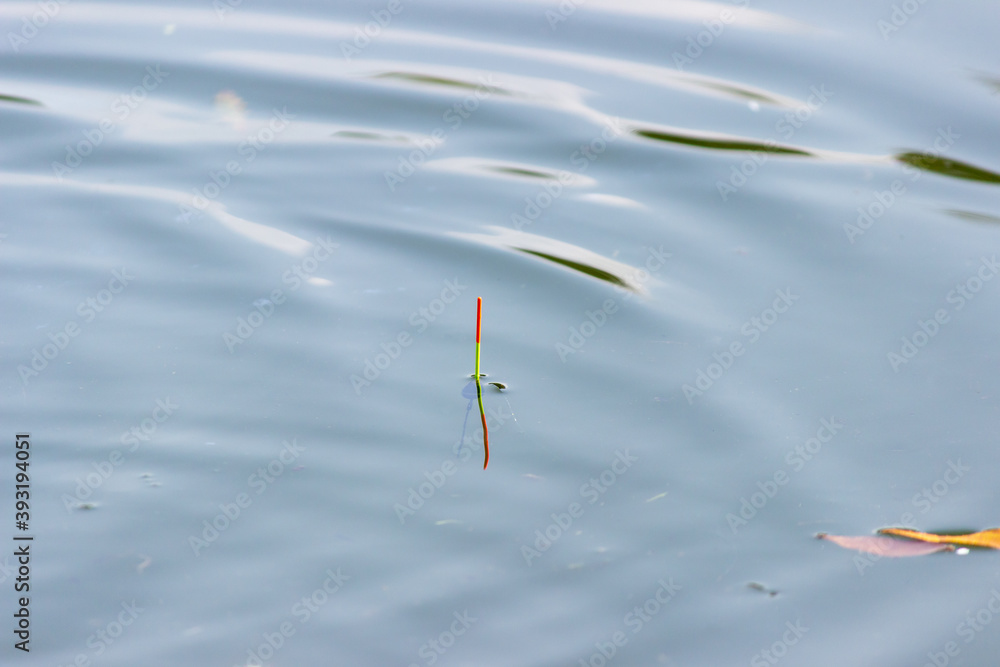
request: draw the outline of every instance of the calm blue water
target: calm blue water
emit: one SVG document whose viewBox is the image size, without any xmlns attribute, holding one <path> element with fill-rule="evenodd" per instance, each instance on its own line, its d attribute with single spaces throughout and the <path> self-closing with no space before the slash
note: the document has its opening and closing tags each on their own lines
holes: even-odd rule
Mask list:
<svg viewBox="0 0 1000 667">
<path fill-rule="evenodd" d="M 0 4 L 0 254 L 3 258 L 2 473 L 4 664 L 35 665 L 864 665 L 989 665 L 996 658 L 1000 563 L 991 551 L 874 561 L 813 538 L 817 532 L 860 536 L 893 524 L 928 530 L 976 530 L 996 525 L 1000 255 L 1000 66 L 996 58 L 997 6 L 971 2 L 841 3 L 835 7 L 707 2 L 290 2 Z M 14 650 L 14 433 L 31 432 L 31 653 Z M 484 385 L 491 462 L 484 472 L 481 419 L 468 376 L 473 372 L 476 298 L 483 297 L 482 371 L 507 389 Z"/>
</svg>

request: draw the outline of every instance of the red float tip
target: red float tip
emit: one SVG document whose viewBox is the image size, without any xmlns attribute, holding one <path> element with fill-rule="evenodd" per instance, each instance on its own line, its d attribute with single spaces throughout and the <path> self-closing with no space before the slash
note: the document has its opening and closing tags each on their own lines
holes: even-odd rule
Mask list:
<svg viewBox="0 0 1000 667">
<path fill-rule="evenodd" d="M 482 297 L 477 297 L 477 320 L 476 339 L 476 343 L 480 345 L 481 335 L 481 323 L 482 301 Z"/>
</svg>

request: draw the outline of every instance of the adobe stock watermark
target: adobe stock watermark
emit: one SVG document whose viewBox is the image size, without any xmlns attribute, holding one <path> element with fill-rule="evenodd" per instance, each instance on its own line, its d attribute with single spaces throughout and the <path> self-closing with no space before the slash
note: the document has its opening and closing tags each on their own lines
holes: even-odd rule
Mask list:
<svg viewBox="0 0 1000 667">
<path fill-rule="evenodd" d="M 790 648 L 797 644 L 809 629 L 803 625 L 801 619 L 794 622 L 788 621 L 784 624 L 786 629 L 778 640 L 772 643 L 770 647 L 762 650 L 753 656 L 750 661 L 751 667 L 769 667 L 775 665 L 787 655 Z"/>
<path fill-rule="evenodd" d="M 445 485 L 459 470 L 460 466 L 450 459 L 445 459 L 438 467 L 423 474 L 425 480 L 409 488 L 405 500 L 393 504 L 393 510 L 402 526 L 409 518 L 416 515 Z M 458 462 L 463 464 L 471 458 L 473 452 L 472 445 L 484 442 L 482 428 L 480 427 L 471 434 L 465 435 L 457 451 Z M 487 426 L 490 432 L 495 434 L 506 425 L 507 421 L 513 418 L 513 412 L 509 415 L 504 415 L 499 407 L 486 407 Z"/>
<path fill-rule="evenodd" d="M 922 514 L 926 514 L 931 511 L 972 468 L 962 464 L 961 459 L 954 461 L 949 459 L 938 479 L 923 488 L 912 497 L 910 504 Z M 883 554 L 876 549 L 872 552 L 868 552 L 856 554 L 853 558 L 853 562 L 859 574 L 864 576 L 867 569 L 883 558 Z M 914 526 L 916 517 L 914 513 L 907 511 L 902 514 L 896 525 L 901 526 Z"/>
<path fill-rule="evenodd" d="M 736 535 L 741 527 L 745 527 L 767 504 L 770 500 L 776 497 L 782 487 L 788 484 L 793 473 L 800 472 L 822 449 L 824 445 L 829 443 L 845 425 L 835 417 L 821 419 L 816 434 L 787 452 L 784 460 L 790 471 L 783 469 L 776 470 L 770 478 L 757 482 L 756 486 L 759 490 L 740 498 L 741 504 L 737 514 L 733 513 L 726 514 L 725 519 L 732 534 Z"/>
<path fill-rule="evenodd" d="M 19 32 L 8 31 L 7 38 L 12 50 L 17 53 L 41 32 L 60 12 L 63 6 L 67 4 L 69 0 L 40 0 L 34 4 L 38 8 L 29 15 L 21 16 L 21 26 Z"/>
<path fill-rule="evenodd" d="M 427 480 L 409 488 L 405 503 L 398 502 L 393 505 L 393 509 L 402 526 L 406 520 L 424 507 L 425 503 L 433 497 L 458 470 L 458 466 L 451 459 L 445 459 L 438 468 L 431 471 L 425 471 L 424 476 Z M 461 463 L 467 461 L 471 456 L 471 450 L 465 450 L 459 456 Z"/>
<path fill-rule="evenodd" d="M 766 149 L 749 151 L 750 156 L 742 161 L 739 166 L 732 166 L 728 182 L 716 180 L 716 187 L 722 201 L 728 201 L 729 196 L 738 192 L 758 171 L 766 163 L 774 156 L 787 152 L 788 148 L 782 148 L 773 137 L 762 142 Z M 779 135 L 786 141 L 790 140 L 798 129 L 804 126 L 826 103 L 835 94 L 827 89 L 824 83 L 818 87 L 810 86 L 810 93 L 805 102 L 794 110 L 786 113 L 775 125 L 775 133 Z"/>
<path fill-rule="evenodd" d="M 576 12 L 578 8 L 586 4 L 587 0 L 560 0 L 556 10 L 546 10 L 545 14 L 545 18 L 551 31 L 555 31 L 556 27 L 561 23 L 566 21 Z"/>
<path fill-rule="evenodd" d="M 990 590 L 990 596 L 985 604 L 973 613 L 967 612 L 965 619 L 956 626 L 955 633 L 966 645 L 970 644 L 991 625 L 992 621 L 1000 614 L 1000 591 L 995 587 Z M 951 640 L 945 643 L 939 651 L 933 650 L 927 653 L 927 660 L 922 667 L 946 667 L 951 664 L 952 660 L 961 654 L 962 647 L 957 641 Z"/>
<path fill-rule="evenodd" d="M 188 543 L 196 557 L 219 539 L 220 535 L 228 529 L 253 503 L 254 498 L 245 491 L 236 495 L 232 502 L 223 503 L 219 505 L 220 512 L 211 519 L 202 521 L 204 527 L 199 536 L 194 534 L 189 535 Z M 255 496 L 260 496 L 283 474 L 286 468 L 297 460 L 305 448 L 297 444 L 297 440 L 293 438 L 291 442 L 285 441 L 278 455 L 265 465 L 260 467 L 247 478 L 247 486 L 254 491 Z"/>
<path fill-rule="evenodd" d="M 228 13 L 232 13 L 237 8 L 243 4 L 243 0 L 213 0 L 212 6 L 219 21 L 223 21 Z"/>
<path fill-rule="evenodd" d="M 504 397 L 509 414 L 503 414 L 502 405 L 491 406 L 488 401 L 485 405 L 485 415 L 490 433 L 497 433 L 511 420 L 517 425 L 517 420 L 509 401 Z M 463 429 L 462 434 L 453 449 L 457 457 L 464 461 L 463 451 L 467 450 L 480 449 L 484 435 L 482 426 L 475 424 L 471 433 L 466 433 L 466 421 L 463 421 Z M 474 381 L 470 381 L 462 392 L 462 396 L 469 399 L 466 415 L 466 420 L 477 395 Z"/>
<path fill-rule="evenodd" d="M 749 6 L 749 0 L 735 0 L 733 4 L 737 6 L 735 10 L 725 8 L 720 10 L 717 18 L 703 21 L 704 29 L 693 35 L 687 37 L 684 52 L 674 51 L 672 57 L 674 65 L 678 70 L 683 71 L 686 66 L 691 65 L 706 52 L 725 31 L 727 26 L 732 25 L 736 20 L 740 12 Z"/>
<path fill-rule="evenodd" d="M 939 308 L 926 320 L 921 319 L 917 321 L 917 328 L 910 335 L 901 337 L 900 347 L 887 353 L 887 359 L 894 373 L 898 373 L 900 367 L 909 363 L 918 355 L 951 319 L 951 314 L 947 308 Z M 986 283 L 992 280 L 1000 270 L 1000 264 L 994 254 L 991 258 L 981 257 L 980 265 L 974 274 L 962 282 L 957 284 L 945 297 L 945 301 L 952 306 L 951 312 L 955 313 L 961 310 L 976 297 Z"/>
<path fill-rule="evenodd" d="M 300 626 L 305 624 L 329 602 L 333 595 L 337 593 L 351 577 L 342 573 L 338 566 L 335 571 L 329 568 L 324 572 L 326 576 L 322 584 L 293 604 L 290 609 L 289 614 L 298 620 Z M 287 644 L 288 640 L 296 634 L 298 628 L 289 620 L 280 622 L 274 630 L 261 633 L 261 642 L 247 649 L 246 660 L 242 665 L 237 664 L 233 667 L 261 667 L 275 656 L 277 652 Z"/>
<path fill-rule="evenodd" d="M 917 13 L 928 0 L 904 0 L 901 3 L 892 5 L 892 10 L 887 18 L 881 18 L 876 21 L 876 25 L 884 41 L 888 41 L 891 35 L 905 26 L 913 16 Z"/>
<path fill-rule="evenodd" d="M 360 54 L 376 39 L 381 35 L 383 30 L 389 27 L 394 17 L 403 12 L 404 6 L 401 0 L 389 0 L 384 9 L 370 11 L 373 20 L 366 23 L 361 27 L 354 27 L 354 37 L 351 43 L 340 41 L 340 50 L 345 59 L 349 61 Z"/>
<path fill-rule="evenodd" d="M 98 291 L 94 296 L 86 298 L 77 305 L 76 312 L 81 321 L 69 319 L 59 331 L 47 335 L 49 342 L 44 344 L 40 348 L 33 348 L 31 358 L 28 364 L 19 364 L 16 370 L 24 386 L 28 385 L 30 379 L 37 378 L 68 347 L 72 340 L 81 334 L 84 329 L 83 325 L 91 323 L 122 293 L 135 278 L 124 269 L 111 271 L 112 278 L 107 282 L 107 287 Z"/>
<path fill-rule="evenodd" d="M 2 562 L 0 565 L 0 584 L 2 584 L 12 577 L 17 574 L 18 568 L 14 565 L 12 565 L 9 555 L 5 555 Z"/>
<path fill-rule="evenodd" d="M 908 192 L 906 184 L 900 179 L 894 179 L 887 190 L 875 192 L 869 205 L 857 208 L 858 216 L 854 224 L 845 223 L 843 228 L 849 242 L 854 245 L 856 239 L 864 234 L 897 202 Z M 931 147 L 921 155 L 929 155 L 934 158 L 939 157 L 949 150 L 960 136 L 950 126 L 939 130 Z M 917 181 L 922 175 L 923 171 L 912 164 L 906 163 L 901 170 L 908 175 L 911 182 Z"/>
<path fill-rule="evenodd" d="M 287 298 L 286 292 L 279 288 L 271 291 L 268 298 L 263 297 L 254 301 L 254 309 L 245 317 L 238 317 L 233 332 L 227 331 L 222 334 L 223 341 L 232 355 L 236 348 L 249 340 L 258 329 L 274 315 L 277 307 L 283 305 Z M 317 272 L 322 264 L 328 260 L 339 245 L 328 237 L 318 237 L 310 255 L 295 263 L 282 274 L 282 283 L 288 286 L 288 294 L 295 292 Z"/>
<path fill-rule="evenodd" d="M 95 127 L 82 131 L 83 139 L 75 144 L 65 146 L 66 154 L 63 162 L 53 161 L 51 165 L 55 175 L 60 179 L 71 173 L 83 163 L 116 127 L 118 123 L 123 122 L 171 73 L 162 71 L 160 65 L 146 67 L 147 74 L 143 77 L 140 84 L 135 86 L 128 93 L 117 96 L 110 106 L 113 116 L 107 116 L 101 119 Z"/>
<path fill-rule="evenodd" d="M 237 147 L 237 153 L 243 161 L 230 160 L 221 168 L 209 171 L 209 177 L 203 185 L 192 189 L 193 195 L 190 206 L 184 201 L 177 203 L 180 212 L 178 219 L 188 224 L 192 217 L 198 215 L 209 207 L 233 181 L 235 177 L 241 175 L 246 167 L 281 134 L 285 131 L 296 116 L 287 111 L 287 107 L 283 107 L 280 111 L 276 108 L 272 109 L 272 116 L 265 125 L 239 143 Z"/>
<path fill-rule="evenodd" d="M 130 602 L 120 602 L 122 611 L 118 612 L 116 618 L 105 624 L 87 638 L 86 647 L 91 651 L 77 653 L 72 662 L 64 667 L 87 667 L 92 664 L 94 659 L 100 658 L 120 639 L 127 629 L 131 627 L 145 609 L 138 606 L 134 599 Z"/>
<path fill-rule="evenodd" d="M 923 514 L 927 513 L 943 498 L 947 495 L 951 488 L 959 482 L 965 474 L 971 471 L 971 467 L 962 465 L 960 458 L 955 462 L 947 460 L 947 466 L 939 478 L 913 496 L 911 502 Z M 907 524 L 912 525 L 912 518 Z"/>
<path fill-rule="evenodd" d="M 116 448 L 108 456 L 106 460 L 90 464 L 95 471 L 75 479 L 77 484 L 73 495 L 63 494 L 60 498 L 68 512 L 78 509 L 88 498 L 110 478 L 117 469 L 125 463 L 126 454 Z M 124 446 L 128 446 L 128 453 L 134 453 L 143 442 L 149 442 L 160 426 L 168 420 L 180 406 L 173 402 L 168 395 L 165 399 L 157 399 L 150 417 L 144 418 L 140 423 L 121 434 L 120 441 Z"/>
<path fill-rule="evenodd" d="M 576 326 L 569 327 L 569 335 L 565 343 L 561 341 L 555 342 L 555 350 L 564 364 L 568 357 L 582 350 L 587 341 L 593 337 L 608 322 L 610 317 L 618 312 L 620 306 L 617 299 L 607 299 L 594 311 L 585 311 L 583 320 Z M 664 251 L 662 244 L 657 248 L 650 248 L 644 264 L 645 269 L 640 269 L 636 272 L 635 281 L 639 286 L 649 281 L 653 275 L 661 269 L 672 255 Z M 623 301 L 631 299 L 635 292 L 616 285 L 615 290 L 623 294 Z"/>
<path fill-rule="evenodd" d="M 553 202 L 563 194 L 565 188 L 574 182 L 574 175 L 570 172 L 561 169 L 557 174 L 555 179 L 546 181 L 534 196 L 525 197 L 525 206 L 520 214 L 516 213 L 511 214 L 512 227 L 519 231 L 532 224 L 541 214 L 545 210 L 551 206 Z"/>
<path fill-rule="evenodd" d="M 446 630 L 442 631 L 438 636 L 430 639 L 419 647 L 418 656 L 424 660 L 423 664 L 428 666 L 433 665 L 456 643 L 457 639 L 461 637 L 479 620 L 475 617 L 471 617 L 468 610 L 464 610 L 460 613 L 456 611 L 452 615 L 454 619 Z M 420 667 L 419 663 L 410 663 L 409 667 Z"/>
<path fill-rule="evenodd" d="M 574 354 L 582 349 L 588 339 L 595 335 L 597 331 L 605 325 L 609 317 L 618 312 L 619 307 L 615 299 L 606 299 L 599 309 L 592 311 L 585 311 L 586 317 L 578 326 L 569 328 L 570 333 L 566 344 L 560 341 L 555 344 L 555 350 L 564 364 L 570 354 Z"/>
<path fill-rule="evenodd" d="M 524 197 L 525 205 L 520 214 L 516 213 L 511 214 L 511 221 L 513 228 L 519 231 L 530 225 L 564 193 L 565 188 L 576 179 L 572 172 L 560 170 L 555 180 L 547 180 L 533 197 Z M 600 134 L 589 142 L 581 145 L 569 155 L 569 161 L 578 174 L 582 174 L 605 153 L 609 146 L 627 131 L 619 118 L 608 119 Z"/>
<path fill-rule="evenodd" d="M 662 578 L 655 582 L 659 585 L 654 593 L 645 600 L 641 605 L 637 605 L 623 616 L 622 624 L 631 632 L 632 636 L 636 635 L 644 629 L 649 622 L 663 610 L 682 588 L 670 578 Z M 624 630 L 616 630 L 607 641 L 594 643 L 596 650 L 587 658 L 583 658 L 579 660 L 580 667 L 605 667 L 629 641 L 630 637 Z"/>
<path fill-rule="evenodd" d="M 425 306 L 418 309 L 412 313 L 408 321 L 414 332 L 404 330 L 380 346 L 382 351 L 375 354 L 373 359 L 366 357 L 361 375 L 355 373 L 350 375 L 349 380 L 357 396 L 361 396 L 363 389 L 369 387 L 414 341 L 416 336 L 420 335 L 446 311 L 448 306 L 456 301 L 463 291 L 467 289 L 467 285 L 462 285 L 457 277 L 453 281 L 445 280 L 444 287 L 437 298 L 433 299 Z"/>
<path fill-rule="evenodd" d="M 571 502 L 567 507 L 565 512 L 551 513 L 552 523 L 536 530 L 534 534 L 535 538 L 534 547 L 523 543 L 520 548 L 520 552 L 529 568 L 532 562 L 553 546 L 586 511 L 586 506 L 578 502 Z M 634 463 L 638 461 L 638 457 L 631 455 L 629 449 L 615 451 L 615 456 L 610 465 L 598 475 L 579 487 L 579 496 L 587 501 L 587 505 L 592 505 L 602 498 L 621 476 L 628 472 Z"/>
<path fill-rule="evenodd" d="M 385 171 L 383 175 L 389 190 L 393 192 L 422 166 L 438 149 L 444 142 L 447 130 L 443 127 L 436 127 L 429 134 L 429 138 L 419 138 L 413 141 L 418 147 L 404 156 L 399 156 L 395 171 Z M 496 82 L 492 80 L 493 73 L 489 73 L 485 76 L 480 76 L 478 87 L 459 102 L 455 103 L 443 113 L 442 120 L 449 126 L 451 131 L 455 131 L 487 100 L 499 89 Z"/>
<path fill-rule="evenodd" d="M 733 340 L 722 353 L 713 353 L 714 362 L 708 364 L 705 369 L 698 368 L 694 384 L 683 384 L 682 391 L 691 406 L 695 397 L 700 397 L 714 385 L 733 365 L 736 359 L 745 354 L 749 346 L 758 341 L 794 304 L 800 297 L 792 293 L 790 288 L 774 291 L 777 296 L 770 307 L 765 309 L 757 316 L 752 317 L 741 325 L 740 334 L 747 339 L 746 345 L 741 339 Z"/>
</svg>

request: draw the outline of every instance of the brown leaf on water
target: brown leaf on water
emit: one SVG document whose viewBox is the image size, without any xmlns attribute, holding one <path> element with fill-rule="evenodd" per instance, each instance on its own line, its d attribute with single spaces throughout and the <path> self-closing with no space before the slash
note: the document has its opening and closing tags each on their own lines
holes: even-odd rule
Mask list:
<svg viewBox="0 0 1000 667">
<path fill-rule="evenodd" d="M 839 536 L 819 533 L 817 537 L 834 543 L 844 548 L 887 557 L 903 557 L 920 556 L 941 551 L 951 551 L 955 548 L 949 544 L 932 544 L 927 542 L 899 539 L 893 537 L 879 536 Z"/>
<path fill-rule="evenodd" d="M 890 528 L 877 531 L 882 535 L 891 535 L 929 543 L 1000 549 L 1000 529 L 996 528 L 969 534 L 957 535 L 942 535 L 922 532 L 908 529 Z"/>
</svg>

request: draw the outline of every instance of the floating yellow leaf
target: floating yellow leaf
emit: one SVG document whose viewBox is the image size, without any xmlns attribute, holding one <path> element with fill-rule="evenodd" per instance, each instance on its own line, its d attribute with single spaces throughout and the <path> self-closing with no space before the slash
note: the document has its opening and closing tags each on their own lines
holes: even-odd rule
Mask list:
<svg viewBox="0 0 1000 667">
<path fill-rule="evenodd" d="M 877 531 L 883 535 L 889 535 L 938 544 L 947 544 L 971 547 L 979 547 L 1000 549 L 1000 529 L 995 528 L 969 534 L 959 535 L 943 535 L 927 533 L 908 529 L 888 528 Z"/>
</svg>

